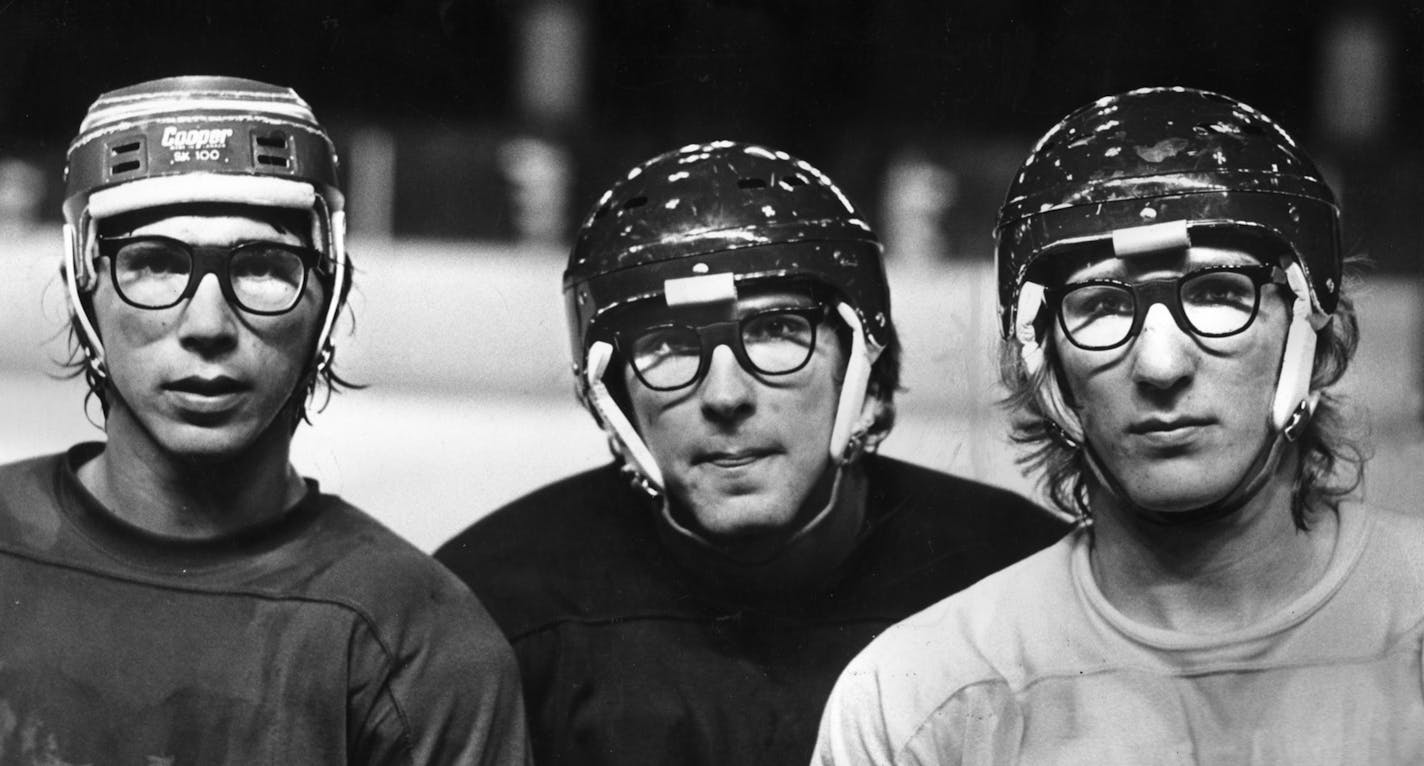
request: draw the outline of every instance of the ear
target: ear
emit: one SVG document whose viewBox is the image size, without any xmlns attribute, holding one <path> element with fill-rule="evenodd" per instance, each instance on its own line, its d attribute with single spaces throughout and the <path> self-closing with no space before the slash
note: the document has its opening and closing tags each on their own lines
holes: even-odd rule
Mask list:
<svg viewBox="0 0 1424 766">
<path fill-rule="evenodd" d="M 872 382 L 869 386 L 853 433 L 863 434 L 863 448 L 868 451 L 873 451 L 888 433 L 872 433 L 872 428 L 876 423 L 892 420 L 894 403 L 881 395 L 878 387 Z"/>
</svg>

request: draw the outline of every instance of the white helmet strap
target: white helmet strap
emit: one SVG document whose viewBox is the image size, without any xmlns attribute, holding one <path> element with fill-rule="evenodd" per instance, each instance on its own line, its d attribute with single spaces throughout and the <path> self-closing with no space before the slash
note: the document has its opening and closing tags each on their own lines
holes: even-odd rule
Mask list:
<svg viewBox="0 0 1424 766">
<path fill-rule="evenodd" d="M 1044 338 L 1037 337 L 1035 326 L 1043 303 L 1044 287 L 1037 283 L 1025 282 L 1021 288 L 1016 315 L 1016 336 L 1020 342 L 1020 355 L 1029 378 L 1039 375 L 1045 364 Z M 1046 370 L 1047 382 L 1036 391 L 1038 403 L 1051 423 L 1059 429 L 1061 436 L 1073 442 L 1075 446 L 1085 444 L 1083 428 L 1077 415 L 1066 402 L 1056 368 Z"/>
<path fill-rule="evenodd" d="M 611 395 L 602 380 L 612 356 L 613 347 L 605 341 L 596 341 L 590 346 L 585 363 L 585 371 L 589 402 L 615 442 L 620 451 L 639 473 L 652 483 L 654 490 L 664 492 L 663 477 L 657 464 L 648 448 Z"/>
<path fill-rule="evenodd" d="M 1296 296 L 1292 306 L 1292 316 L 1287 335 L 1272 411 L 1272 426 L 1277 431 L 1284 431 L 1289 424 L 1301 417 L 1298 411 L 1304 406 L 1306 419 L 1313 412 L 1319 398 L 1319 393 L 1310 391 L 1318 333 L 1330 320 L 1330 316 L 1316 310 L 1310 298 L 1311 293 L 1302 269 L 1294 260 L 1289 260 L 1281 265 L 1289 286 Z"/>
<path fill-rule="evenodd" d="M 883 351 L 883 346 L 868 340 L 859 316 L 853 308 L 843 302 L 836 305 L 837 313 L 851 331 L 851 347 L 829 444 L 829 454 L 834 463 L 842 465 L 855 459 L 874 420 L 875 412 L 865 406 L 870 374 L 874 363 Z"/>
<path fill-rule="evenodd" d="M 81 263 L 89 263 L 81 254 L 83 247 L 79 241 L 79 236 L 71 225 L 66 223 L 63 227 L 65 256 L 62 265 L 70 314 L 78 323 L 83 337 L 81 342 L 90 370 L 101 379 L 107 377 L 103 346 L 84 308 L 81 298 L 79 281 L 80 277 L 76 272 Z M 89 275 L 85 281 L 92 281 L 92 268 Z"/>
</svg>

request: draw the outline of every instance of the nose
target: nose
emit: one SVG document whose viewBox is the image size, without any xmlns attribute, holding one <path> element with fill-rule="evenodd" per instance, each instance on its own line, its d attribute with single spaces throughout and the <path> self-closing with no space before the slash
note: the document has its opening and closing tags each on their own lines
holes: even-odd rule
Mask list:
<svg viewBox="0 0 1424 766">
<path fill-rule="evenodd" d="M 733 422 L 749 415 L 755 408 L 755 382 L 741 366 L 730 347 L 724 344 L 714 348 L 709 363 L 707 373 L 699 388 L 699 393 L 703 414 L 710 420 L 724 423 Z"/>
<path fill-rule="evenodd" d="M 178 330 L 180 341 L 184 347 L 205 356 L 218 355 L 236 346 L 238 323 L 234 308 L 228 303 L 215 274 L 206 274 L 202 278 L 195 292 L 182 307 Z"/>
<path fill-rule="evenodd" d="M 1140 332 L 1132 347 L 1132 377 L 1140 386 L 1163 391 L 1173 390 L 1182 386 L 1192 378 L 1197 367 L 1199 350 L 1195 341 L 1178 325 L 1165 304 L 1157 303 L 1149 307 Z"/>
</svg>

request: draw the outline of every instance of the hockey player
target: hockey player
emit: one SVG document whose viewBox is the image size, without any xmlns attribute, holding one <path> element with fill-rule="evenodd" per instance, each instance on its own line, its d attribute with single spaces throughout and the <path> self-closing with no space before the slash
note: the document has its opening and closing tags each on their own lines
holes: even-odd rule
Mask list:
<svg viewBox="0 0 1424 766">
<path fill-rule="evenodd" d="M 357 509 L 298 475 L 288 462 L 290 442 L 315 385 L 332 380 L 332 327 L 350 288 L 351 268 L 343 249 L 344 217 L 332 144 L 304 101 L 290 89 L 229 77 L 178 77 L 147 82 L 103 94 L 90 108 L 67 156 L 63 276 L 84 375 L 104 413 L 107 440 L 0 468 L 0 763 L 171 764 L 522 764 L 528 759 L 515 658 L 486 612 L 444 569 Z"/>
<path fill-rule="evenodd" d="M 1424 762 L 1424 694 L 1419 683 L 1424 630 L 1424 522 L 1346 501 L 1359 479 L 1359 452 L 1343 433 L 1338 402 L 1328 390 L 1344 372 L 1359 337 L 1351 303 L 1341 288 L 1342 262 L 1336 197 L 1298 145 L 1275 122 L 1243 103 L 1201 90 L 1153 88 L 1105 98 L 1070 114 L 1039 141 L 1011 185 L 996 228 L 1006 378 L 1019 419 L 1015 438 L 1036 448 L 1033 458 L 1060 505 L 1083 521 L 1064 541 L 888 630 L 847 668 L 829 702 L 818 743 L 818 764 L 1037 763 L 1392 764 Z"/>
<path fill-rule="evenodd" d="M 485 600 L 515 646 L 522 668 L 536 760 L 543 764 L 803 764 L 809 758 L 823 701 L 842 666 L 885 626 L 1058 539 L 1066 529 L 1061 521 L 1016 495 L 873 454 L 893 423 L 899 359 L 879 241 L 839 189 L 817 169 L 782 152 L 740 143 L 718 142 L 666 153 L 634 169 L 600 199 L 580 230 L 564 279 L 578 391 L 613 445 L 615 463 L 547 486 L 480 521 L 436 553 Z"/>
</svg>

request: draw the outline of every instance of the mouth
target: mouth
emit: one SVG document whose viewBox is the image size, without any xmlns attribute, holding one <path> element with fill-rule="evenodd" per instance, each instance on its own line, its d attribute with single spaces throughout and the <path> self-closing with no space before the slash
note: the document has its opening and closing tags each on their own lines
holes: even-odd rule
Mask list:
<svg viewBox="0 0 1424 766">
<path fill-rule="evenodd" d="M 1192 416 L 1158 417 L 1154 416 L 1136 421 L 1130 424 L 1127 430 L 1129 434 L 1143 438 L 1149 442 L 1165 446 L 1177 446 L 1191 441 L 1203 429 L 1213 424 L 1214 420 L 1208 417 Z"/>
<path fill-rule="evenodd" d="M 161 385 L 165 390 L 198 396 L 211 397 L 218 397 L 242 392 L 248 389 L 247 385 L 236 379 L 223 375 L 213 377 L 191 376 L 168 382 Z"/>
<path fill-rule="evenodd" d="M 163 383 L 161 388 L 175 397 L 182 409 L 197 415 L 208 415 L 220 413 L 234 407 L 241 396 L 250 389 L 249 385 L 237 379 L 224 375 L 210 377 L 200 376 L 191 376 Z"/>
<path fill-rule="evenodd" d="M 777 450 L 766 448 L 743 448 L 741 449 L 712 451 L 700 454 L 693 460 L 694 464 L 707 464 L 726 469 L 734 469 L 751 465 L 768 456 L 775 454 Z"/>
</svg>

